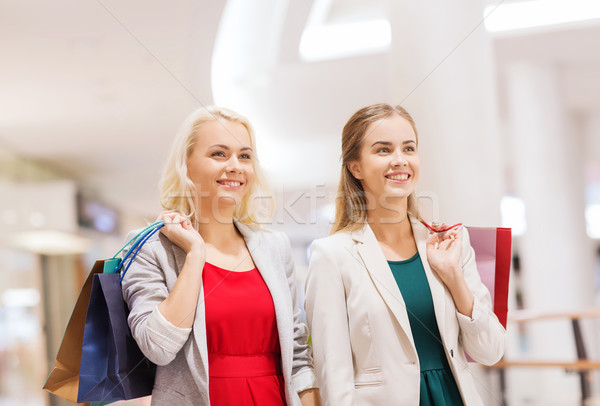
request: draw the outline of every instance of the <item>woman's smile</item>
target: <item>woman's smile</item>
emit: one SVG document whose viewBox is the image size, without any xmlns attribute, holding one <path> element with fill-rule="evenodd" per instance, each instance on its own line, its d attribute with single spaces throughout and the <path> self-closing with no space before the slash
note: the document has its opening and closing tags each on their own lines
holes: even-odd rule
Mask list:
<svg viewBox="0 0 600 406">
<path fill-rule="evenodd" d="M 221 179 L 217 180 L 217 184 L 218 183 L 224 187 L 229 190 L 237 190 L 241 188 L 244 184 L 244 182 L 239 180 L 227 179 Z"/>
<path fill-rule="evenodd" d="M 409 181 L 411 177 L 411 174 L 407 172 L 395 172 L 385 175 L 385 177 L 389 180 L 394 183 L 405 183 Z"/>
</svg>

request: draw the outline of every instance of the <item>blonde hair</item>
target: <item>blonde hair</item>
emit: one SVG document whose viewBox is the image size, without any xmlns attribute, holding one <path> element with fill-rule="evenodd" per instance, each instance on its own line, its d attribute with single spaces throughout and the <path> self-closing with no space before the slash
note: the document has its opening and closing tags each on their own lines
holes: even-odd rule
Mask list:
<svg viewBox="0 0 600 406">
<path fill-rule="evenodd" d="M 341 174 L 336 202 L 336 215 L 331 234 L 341 231 L 355 231 L 367 223 L 367 200 L 361 182 L 353 176 L 349 169 L 349 164 L 354 161 L 359 161 L 362 143 L 366 135 L 367 130 L 370 125 L 378 121 L 389 117 L 395 114 L 407 120 L 411 125 L 418 139 L 417 129 L 413 119 L 407 111 L 401 106 L 393 106 L 383 103 L 379 103 L 362 108 L 352 115 L 344 127 L 342 134 L 342 163 Z M 415 217 L 420 218 L 415 191 L 408 196 L 408 213 Z"/>
<path fill-rule="evenodd" d="M 244 117 L 233 111 L 222 107 L 209 106 L 201 108 L 193 112 L 185 119 L 176 136 L 160 181 L 160 187 L 161 205 L 167 210 L 176 210 L 189 215 L 193 225 L 197 228 L 199 223 L 198 212 L 197 190 L 195 185 L 188 176 L 187 161 L 193 150 L 198 134 L 199 129 L 207 122 L 225 120 L 243 125 L 249 134 L 254 157 L 256 154 L 255 136 L 249 121 Z M 271 215 L 273 210 L 273 203 L 272 194 L 256 157 L 252 162 L 254 173 L 254 178 L 248 191 L 234 210 L 234 217 L 242 223 L 250 225 L 258 225 Z"/>
</svg>

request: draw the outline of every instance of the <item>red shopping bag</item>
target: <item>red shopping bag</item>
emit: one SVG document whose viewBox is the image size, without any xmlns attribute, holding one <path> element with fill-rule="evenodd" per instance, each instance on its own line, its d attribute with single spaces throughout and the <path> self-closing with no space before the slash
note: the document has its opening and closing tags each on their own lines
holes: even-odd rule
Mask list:
<svg viewBox="0 0 600 406">
<path fill-rule="evenodd" d="M 486 286 L 490 292 L 493 305 L 493 310 L 502 325 L 506 328 L 508 307 L 508 290 L 511 261 L 511 252 L 512 234 L 510 228 L 493 228 L 467 227 L 469 234 L 472 246 L 475 252 L 475 257 L 478 270 L 482 281 Z"/>
</svg>

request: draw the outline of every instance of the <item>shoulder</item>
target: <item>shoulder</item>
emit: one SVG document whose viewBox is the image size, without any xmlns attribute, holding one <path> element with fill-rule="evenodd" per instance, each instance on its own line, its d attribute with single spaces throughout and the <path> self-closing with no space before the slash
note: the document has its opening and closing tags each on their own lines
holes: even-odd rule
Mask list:
<svg viewBox="0 0 600 406">
<path fill-rule="evenodd" d="M 245 239 L 247 243 L 254 245 L 255 244 L 264 245 L 270 247 L 278 248 L 280 250 L 289 250 L 291 247 L 289 239 L 285 233 L 280 231 L 256 225 L 249 225 L 236 221 L 236 226 Z"/>
<path fill-rule="evenodd" d="M 175 249 L 180 249 L 176 245 L 172 243 L 169 239 L 158 230 L 148 237 L 148 238 L 144 240 L 143 246 L 140 248 L 140 252 L 143 252 L 147 254 L 151 253 L 155 254 L 158 253 L 171 252 Z M 135 244 L 135 237 L 139 235 L 145 228 L 140 228 L 133 230 L 129 231 L 126 237 L 125 241 L 130 242 L 131 240 L 131 244 Z M 131 246 L 126 249 L 130 249 Z"/>
<path fill-rule="evenodd" d="M 286 233 L 281 231 L 268 228 L 261 228 L 256 231 L 261 237 L 264 241 L 287 245 L 289 245 L 289 238 Z"/>
<path fill-rule="evenodd" d="M 329 251 L 348 248 L 355 244 L 351 232 L 337 232 L 337 233 L 330 235 L 326 237 L 317 239 L 312 242 L 311 247 L 311 251 L 322 249 L 323 250 Z"/>
<path fill-rule="evenodd" d="M 145 242 L 144 245 L 150 245 L 158 243 L 159 244 L 173 244 L 158 230 L 152 233 Z M 126 237 L 126 240 L 129 241 L 141 233 L 145 228 L 140 228 L 129 231 Z"/>
</svg>

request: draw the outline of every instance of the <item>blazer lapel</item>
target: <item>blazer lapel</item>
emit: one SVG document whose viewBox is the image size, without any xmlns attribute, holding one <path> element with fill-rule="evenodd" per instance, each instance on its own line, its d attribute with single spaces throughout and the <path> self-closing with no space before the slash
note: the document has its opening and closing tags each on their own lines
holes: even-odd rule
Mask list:
<svg viewBox="0 0 600 406">
<path fill-rule="evenodd" d="M 281 257 L 272 254 L 277 248 L 264 243 L 261 232 L 258 232 L 251 227 L 244 224 L 234 219 L 237 228 L 244 238 L 250 254 L 270 293 L 273 301 L 279 337 L 282 360 L 287 359 L 288 362 L 282 362 L 282 367 L 291 366 L 293 355 L 288 346 L 283 344 L 290 339 L 290 329 L 286 328 L 291 325 L 291 303 L 285 300 L 284 289 L 287 289 L 287 281 L 282 282 L 281 275 L 284 275 L 284 269 L 285 265 L 279 258 Z M 291 377 L 291 370 L 288 371 Z M 285 283 L 284 287 L 281 283 Z"/>
<path fill-rule="evenodd" d="M 403 299 L 394 277 L 377 240 L 369 225 L 365 225 L 363 229 L 353 232 L 352 237 L 357 243 L 357 249 L 361 259 L 375 286 L 384 301 L 395 317 L 414 348 L 414 342 L 405 303 Z"/>
<path fill-rule="evenodd" d="M 251 227 L 239 222 L 235 220 L 236 227 L 242 235 L 246 243 L 249 252 L 257 268 L 269 290 L 272 296 L 277 296 L 278 292 L 277 278 L 277 274 L 274 270 L 275 267 L 284 265 L 273 263 L 273 256 L 271 251 L 277 247 L 268 247 L 263 243 L 261 233 L 254 230 Z M 275 297 L 273 297 L 274 301 L 275 303 Z"/>
<path fill-rule="evenodd" d="M 427 228 L 419 221 L 411 217 L 410 217 L 413 233 L 429 285 L 433 301 L 434 309 L 438 326 L 442 340 L 445 342 L 445 311 L 446 295 L 444 283 L 440 281 L 435 273 L 430 267 L 427 260 L 426 241 L 429 236 Z"/>
</svg>

